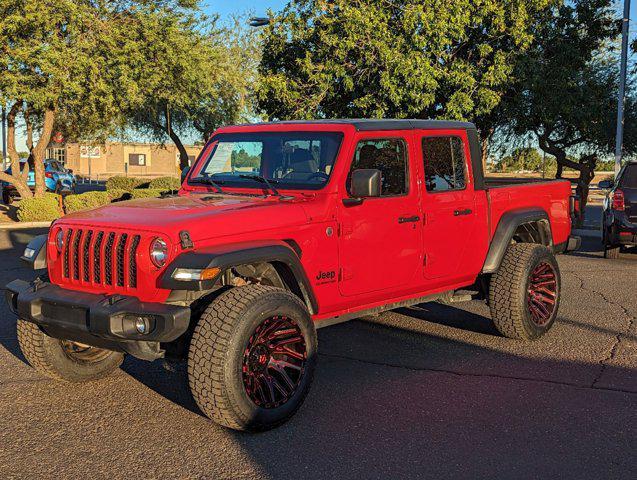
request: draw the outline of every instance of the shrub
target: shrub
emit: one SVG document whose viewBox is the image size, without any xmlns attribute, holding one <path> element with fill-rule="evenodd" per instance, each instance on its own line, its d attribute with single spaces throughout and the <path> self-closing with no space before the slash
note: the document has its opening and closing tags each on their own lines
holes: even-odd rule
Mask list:
<svg viewBox="0 0 637 480">
<path fill-rule="evenodd" d="M 50 193 L 46 193 L 43 197 L 22 199 L 18 207 L 17 213 L 17 217 L 20 222 L 52 221 L 63 215 L 60 195 Z"/>
<path fill-rule="evenodd" d="M 127 199 L 130 198 L 130 192 L 126 190 L 122 189 L 110 189 L 112 190 L 107 190 L 106 194 L 107 193 L 111 202 L 114 202 Z"/>
<path fill-rule="evenodd" d="M 156 198 L 160 197 L 163 193 L 167 193 L 165 189 L 138 188 L 131 191 L 130 196 L 131 199 L 150 198 Z"/>
<path fill-rule="evenodd" d="M 118 190 L 131 191 L 134 189 L 142 187 L 144 184 L 148 185 L 147 181 L 143 179 L 134 177 L 114 176 L 107 180 L 106 185 L 106 190 Z"/>
<path fill-rule="evenodd" d="M 149 186 L 148 188 L 152 189 L 175 190 L 179 190 L 181 187 L 181 182 L 179 178 L 173 177 L 160 177 L 156 178 L 149 182 Z"/>
<path fill-rule="evenodd" d="M 77 195 L 69 195 L 64 198 L 64 209 L 67 214 L 83 210 L 93 209 L 102 206 L 109 204 L 111 202 L 111 198 L 109 192 L 97 191 L 93 191 Z"/>
</svg>

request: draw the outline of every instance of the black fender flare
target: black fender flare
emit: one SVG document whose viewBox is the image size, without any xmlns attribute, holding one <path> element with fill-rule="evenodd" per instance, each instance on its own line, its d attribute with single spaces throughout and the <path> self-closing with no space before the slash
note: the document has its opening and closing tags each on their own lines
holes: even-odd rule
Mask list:
<svg viewBox="0 0 637 480">
<path fill-rule="evenodd" d="M 299 287 L 303 299 L 313 313 L 318 313 L 318 304 L 309 280 L 301 263 L 300 257 L 292 247 L 284 241 L 274 241 L 242 242 L 225 245 L 207 247 L 186 251 L 174 259 L 165 270 L 159 280 L 159 288 L 174 290 L 200 291 L 211 290 L 215 286 L 217 279 L 198 281 L 180 281 L 173 278 L 174 271 L 178 268 L 202 269 L 207 268 L 218 268 L 222 271 L 234 266 L 265 262 L 275 262 L 285 264 L 292 273 Z"/>
<path fill-rule="evenodd" d="M 509 211 L 502 215 L 490 244 L 489 250 L 482 269 L 482 273 L 492 273 L 498 270 L 507 248 L 511 241 L 517 228 L 521 225 L 537 221 L 544 221 L 548 223 L 549 229 L 549 246 L 552 246 L 552 235 L 550 232 L 550 221 L 548 213 L 544 209 L 538 208 L 526 208 Z"/>
<path fill-rule="evenodd" d="M 26 264 L 30 268 L 34 270 L 47 269 L 47 246 L 48 234 L 43 234 L 35 237 L 28 243 L 23 254 L 20 258 L 22 262 Z"/>
</svg>

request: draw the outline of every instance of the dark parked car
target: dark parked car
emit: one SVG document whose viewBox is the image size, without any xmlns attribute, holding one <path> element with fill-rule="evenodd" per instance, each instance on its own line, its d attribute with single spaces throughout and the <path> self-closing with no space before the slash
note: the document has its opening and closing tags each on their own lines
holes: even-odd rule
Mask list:
<svg viewBox="0 0 637 480">
<path fill-rule="evenodd" d="M 637 160 L 624 165 L 616 180 L 606 180 L 599 183 L 600 188 L 610 190 L 605 199 L 604 203 L 602 221 L 602 240 L 605 251 L 605 258 L 618 258 L 620 251 L 628 247 L 633 247 L 637 245 Z"/>
</svg>

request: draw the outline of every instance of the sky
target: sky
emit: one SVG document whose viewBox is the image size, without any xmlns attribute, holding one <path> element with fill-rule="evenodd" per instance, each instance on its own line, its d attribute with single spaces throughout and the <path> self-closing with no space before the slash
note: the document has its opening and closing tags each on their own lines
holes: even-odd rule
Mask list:
<svg viewBox="0 0 637 480">
<path fill-rule="evenodd" d="M 287 0 L 263 0 L 259 1 L 249 0 L 233 0 L 229 1 L 209 0 L 203 0 L 202 5 L 205 12 L 210 14 L 217 13 L 221 15 L 222 19 L 233 14 L 242 14 L 246 13 L 257 16 L 264 16 L 268 9 L 276 10 L 280 10 L 288 3 Z"/>
</svg>

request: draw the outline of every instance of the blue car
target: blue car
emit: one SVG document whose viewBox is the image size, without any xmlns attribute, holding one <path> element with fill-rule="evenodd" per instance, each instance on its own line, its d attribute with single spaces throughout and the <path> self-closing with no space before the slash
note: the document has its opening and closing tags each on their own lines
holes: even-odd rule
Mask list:
<svg viewBox="0 0 637 480">
<path fill-rule="evenodd" d="M 72 170 L 65 169 L 57 160 L 47 159 L 45 162 L 45 183 L 47 191 L 58 193 L 63 195 L 75 192 L 76 184 L 76 180 Z M 19 194 L 13 185 L 6 182 L 0 182 L 2 186 L 2 202 L 7 205 L 11 204 L 14 198 L 19 197 Z M 27 183 L 31 190 L 35 190 L 35 178 L 33 164 L 30 167 Z M 5 171 L 11 175 L 11 167 Z M 23 166 L 27 160 L 21 160 Z"/>
</svg>

